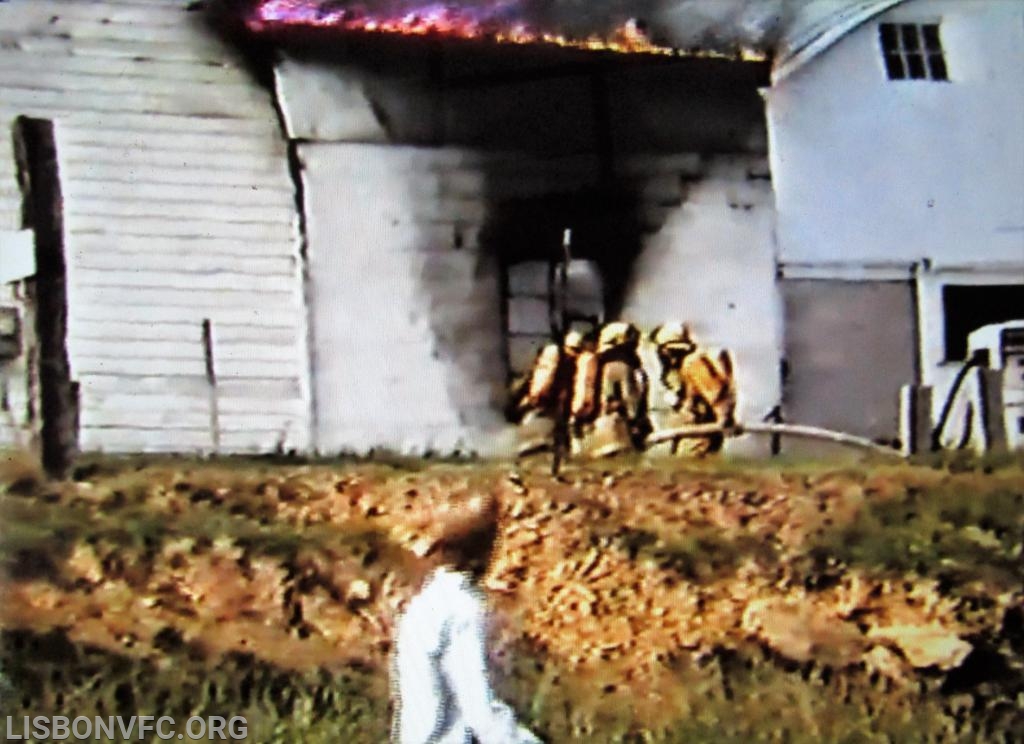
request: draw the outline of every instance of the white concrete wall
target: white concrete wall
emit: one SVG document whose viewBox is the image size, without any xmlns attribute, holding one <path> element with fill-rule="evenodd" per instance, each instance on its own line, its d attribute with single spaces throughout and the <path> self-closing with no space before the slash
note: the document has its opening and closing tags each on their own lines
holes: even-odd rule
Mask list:
<svg viewBox="0 0 1024 744">
<path fill-rule="evenodd" d="M 493 198 L 546 193 L 597 179 L 598 169 L 571 157 L 558 161 L 390 145 L 326 143 L 301 146 L 308 215 L 310 288 L 314 342 L 313 369 L 317 450 L 323 454 L 384 448 L 406 453 L 469 451 L 492 455 L 508 453 L 513 433 L 504 419 L 506 372 L 497 257 L 477 239 Z M 779 333 L 771 234 L 772 216 L 770 184 L 763 178 L 764 162 L 756 158 L 714 158 L 702 168 L 699 157 L 690 156 L 633 158 L 622 167 L 626 178 L 643 179 L 648 185 L 643 212 L 651 231 L 635 264 L 621 316 L 648 329 L 675 318 L 689 321 L 703 343 L 731 348 L 737 360 L 741 417 L 760 418 L 779 401 Z M 649 347 L 644 351 L 652 382 L 658 378 L 657 361 Z M 663 405 L 663 390 L 651 393 L 654 406 Z M 692 180 L 682 207 L 681 183 Z"/>
<path fill-rule="evenodd" d="M 481 251 L 476 236 L 485 216 L 479 158 L 458 151 L 354 144 L 312 144 L 301 148 L 308 213 L 310 297 L 314 343 L 315 448 L 324 454 L 385 449 L 408 454 L 468 452 L 500 453 L 509 433 L 501 412 L 505 384 L 497 259 Z"/>
<path fill-rule="evenodd" d="M 691 182 L 682 204 L 669 214 L 663 229 L 650 237 L 634 268 L 622 315 L 648 330 L 667 321 L 688 322 L 698 343 L 728 349 L 733 353 L 738 394 L 737 419 L 757 423 L 780 401 L 781 307 L 776 285 L 773 231 L 774 214 L 771 184 L 763 178 L 765 168 L 761 159 L 739 156 L 717 156 L 707 160 L 698 179 Z M 657 379 L 659 367 L 652 349 L 647 348 L 644 357 L 652 382 L 651 409 L 665 408 L 664 393 Z M 763 452 L 768 443 L 762 439 L 729 443 L 734 452 Z"/>
<path fill-rule="evenodd" d="M 8 139 L 0 142 L 0 230 L 19 228 L 20 199 L 9 133 L 14 117 L 25 115 L 55 120 L 64 202 L 69 289 L 68 348 L 73 378 L 81 385 L 81 446 L 88 451 L 207 451 L 213 448 L 201 332 L 203 318 L 213 320 L 223 452 L 246 452 L 307 447 L 309 427 L 308 365 L 296 210 L 285 148 L 271 97 L 253 80 L 240 56 L 210 32 L 202 15 L 178 0 L 115 0 L 87 3 L 76 0 L 16 0 L 0 4 L 0 124 Z"/>
<path fill-rule="evenodd" d="M 969 284 L 1024 283 L 1024 4 L 999 0 L 912 0 L 869 21 L 766 93 L 770 153 L 778 214 L 779 256 L 786 274 L 838 279 L 917 278 L 921 382 L 934 386 L 938 405 L 959 365 L 943 363 L 942 285 L 946 283 Z M 950 81 L 888 81 L 877 30 L 880 22 L 938 23 Z"/>
</svg>

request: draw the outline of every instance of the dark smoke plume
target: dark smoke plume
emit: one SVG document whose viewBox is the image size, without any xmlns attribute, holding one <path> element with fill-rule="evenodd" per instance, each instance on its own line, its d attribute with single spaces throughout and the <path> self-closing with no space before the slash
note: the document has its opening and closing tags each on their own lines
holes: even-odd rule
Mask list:
<svg viewBox="0 0 1024 744">
<path fill-rule="evenodd" d="M 809 0 L 526 0 L 526 17 L 537 22 L 541 27 L 559 29 L 570 35 L 583 35 L 602 32 L 620 25 L 630 19 L 636 19 L 646 24 L 654 39 L 679 48 L 714 48 L 743 46 L 764 50 L 771 49 L 792 18 L 797 7 Z"/>
</svg>

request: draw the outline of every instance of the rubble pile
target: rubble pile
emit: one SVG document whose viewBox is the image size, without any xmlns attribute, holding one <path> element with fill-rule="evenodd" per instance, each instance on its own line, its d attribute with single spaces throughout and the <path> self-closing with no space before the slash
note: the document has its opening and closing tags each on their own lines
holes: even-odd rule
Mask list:
<svg viewBox="0 0 1024 744">
<path fill-rule="evenodd" d="M 421 549 L 474 498 L 497 496 L 504 516 L 496 555 L 483 583 L 493 608 L 492 662 L 499 689 L 553 741 L 687 731 L 696 736 L 732 730 L 739 741 L 759 726 L 789 726 L 825 739 L 859 725 L 934 726 L 938 737 L 1023 725 L 1024 680 L 1021 625 L 1024 476 L 1017 470 L 988 475 L 913 468 L 840 473 L 756 470 L 737 472 L 637 469 L 575 466 L 555 480 L 539 466 L 439 465 L 412 471 L 371 465 L 229 468 L 156 466 L 49 486 L 23 478 L 9 483 L 2 498 L 6 571 L 3 627 L 41 633 L 63 628 L 72 643 L 157 662 L 167 651 L 168 637 L 213 659 L 241 653 L 289 672 L 359 668 L 385 675 L 394 623 L 425 572 Z M 980 658 L 997 659 L 1007 671 L 996 683 L 972 672 Z M 792 721 L 769 713 L 798 700 Z"/>
</svg>

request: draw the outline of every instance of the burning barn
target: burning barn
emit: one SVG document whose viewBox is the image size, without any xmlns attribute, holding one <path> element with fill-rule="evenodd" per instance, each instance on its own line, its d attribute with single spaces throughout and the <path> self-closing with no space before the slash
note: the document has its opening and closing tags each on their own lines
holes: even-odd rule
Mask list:
<svg viewBox="0 0 1024 744">
<path fill-rule="evenodd" d="M 0 162 L 3 441 L 37 441 L 55 463 L 75 449 L 108 451 L 501 452 L 508 448 L 507 386 L 551 334 L 555 316 L 587 326 L 622 317 L 644 328 L 683 320 L 700 341 L 729 349 L 735 361 L 738 419 L 757 422 L 779 406 L 787 419 L 888 441 L 898 437 L 898 395 L 904 384 L 927 385 L 942 398 L 969 330 L 1024 316 L 1024 85 L 1024 9 L 995 0 L 966 4 L 951 0 L 691 3 L 606 2 L 585 14 L 571 2 L 414 3 L 96 1 L 14 0 L 0 4 L 0 108 L 13 136 Z M 656 423 L 663 393 L 654 384 L 649 401 Z M 551 289 L 556 267 L 567 284 L 560 294 Z M 739 442 L 734 446 L 767 450 L 767 442 Z"/>
</svg>

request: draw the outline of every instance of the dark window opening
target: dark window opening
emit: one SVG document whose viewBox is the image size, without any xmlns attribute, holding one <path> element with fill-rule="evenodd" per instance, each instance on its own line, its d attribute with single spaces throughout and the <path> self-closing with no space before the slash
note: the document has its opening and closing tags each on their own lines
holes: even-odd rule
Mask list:
<svg viewBox="0 0 1024 744">
<path fill-rule="evenodd" d="M 938 24 L 898 24 L 884 23 L 879 25 L 879 34 L 887 75 L 890 80 L 920 80 L 949 81 L 948 70 L 944 56 Z"/>
<path fill-rule="evenodd" d="M 961 361 L 967 358 L 967 336 L 975 330 L 986 325 L 1024 318 L 1024 285 L 948 285 L 943 287 L 942 296 L 945 331 L 945 361 Z"/>
<path fill-rule="evenodd" d="M 598 328 L 605 318 L 604 281 L 599 267 L 594 261 L 586 259 L 571 259 L 567 262 L 523 261 L 506 267 L 506 327 L 509 368 L 513 377 L 526 372 L 541 347 L 564 330 L 577 330 L 588 333 Z M 564 289 L 561 281 L 564 270 L 565 274 Z"/>
</svg>

